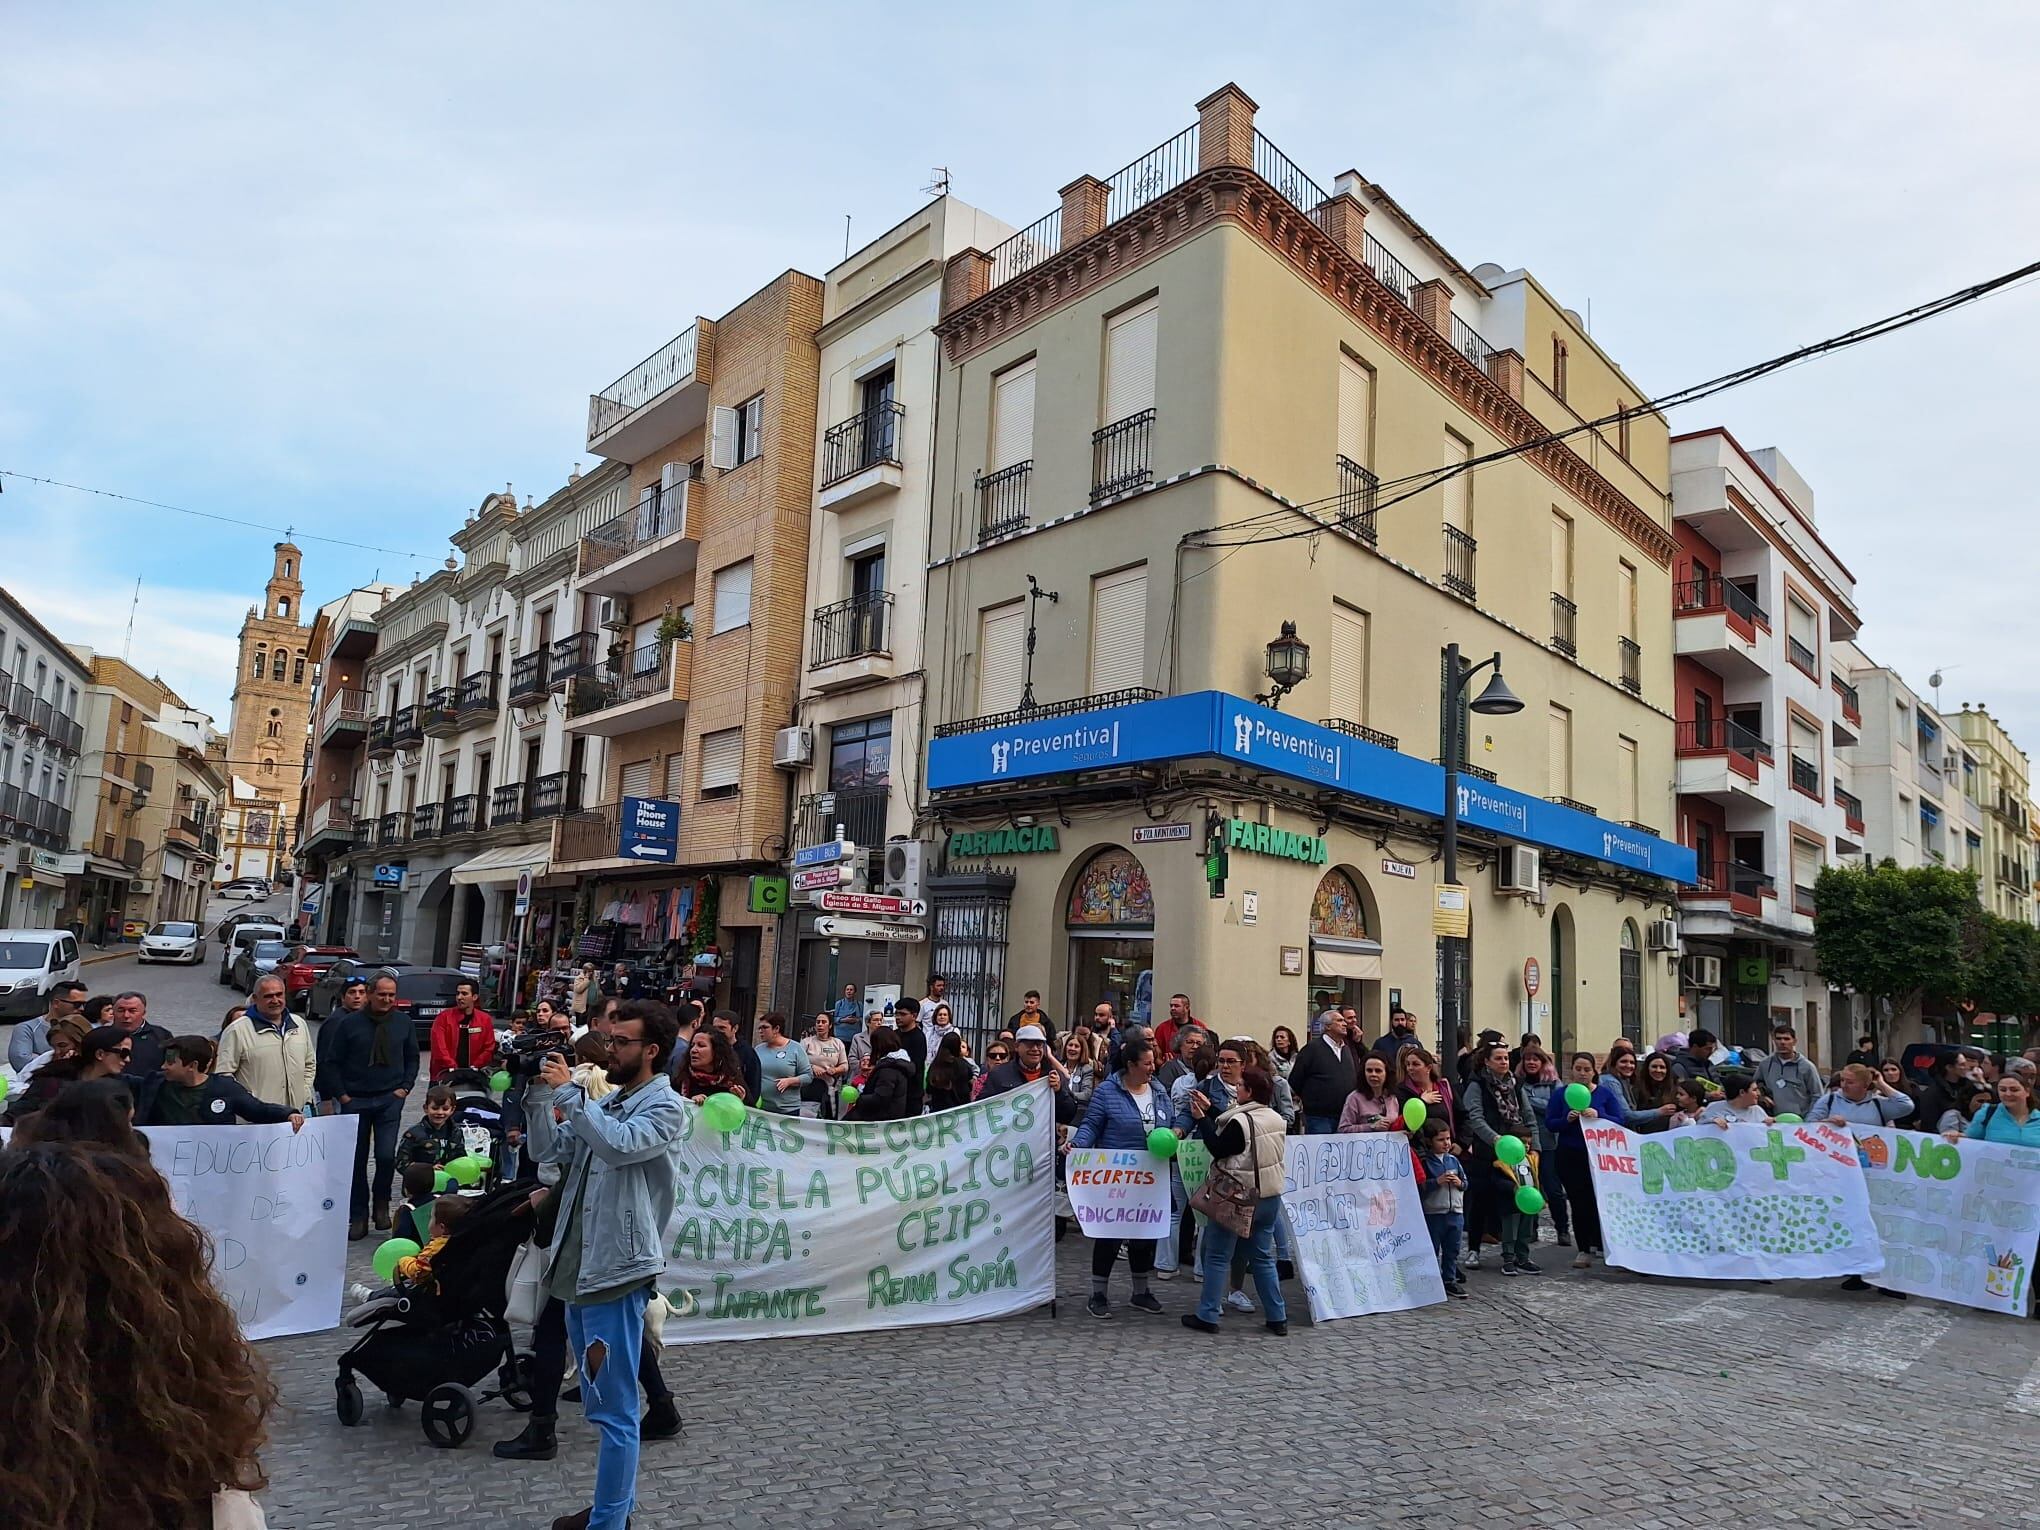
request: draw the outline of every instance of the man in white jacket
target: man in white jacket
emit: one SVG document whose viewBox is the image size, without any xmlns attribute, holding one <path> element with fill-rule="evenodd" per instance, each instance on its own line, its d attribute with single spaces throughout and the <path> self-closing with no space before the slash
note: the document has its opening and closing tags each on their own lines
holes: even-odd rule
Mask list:
<svg viewBox="0 0 2040 1530">
<path fill-rule="evenodd" d="M 307 1114 L 311 1113 L 316 1069 L 315 1049 L 307 1021 L 287 1010 L 285 983 L 281 977 L 267 974 L 256 981 L 246 1012 L 225 1028 L 221 1036 L 214 1072 L 231 1077 L 258 1099 Z"/>
</svg>

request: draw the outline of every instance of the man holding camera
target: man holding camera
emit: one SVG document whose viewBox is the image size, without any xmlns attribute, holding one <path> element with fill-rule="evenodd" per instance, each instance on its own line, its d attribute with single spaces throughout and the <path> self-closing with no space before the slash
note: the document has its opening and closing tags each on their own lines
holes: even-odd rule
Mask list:
<svg viewBox="0 0 2040 1530">
<path fill-rule="evenodd" d="M 550 1090 L 539 1078 L 544 1058 L 555 1051 L 572 1063 L 572 1013 L 558 1006 L 547 1006 L 542 1017 L 543 1024 L 512 1039 L 499 1059 L 503 1068 L 514 1080 L 502 1101 L 502 1123 L 510 1146 L 520 1147 L 541 1133 L 536 1118 L 545 1117 L 544 1126 L 550 1127 Z M 535 1143 L 527 1158 L 538 1158 Z"/>
</svg>

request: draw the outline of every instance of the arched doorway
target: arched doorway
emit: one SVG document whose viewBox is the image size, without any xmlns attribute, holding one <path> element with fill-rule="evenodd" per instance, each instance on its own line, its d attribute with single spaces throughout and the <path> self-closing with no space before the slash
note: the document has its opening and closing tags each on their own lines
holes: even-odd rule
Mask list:
<svg viewBox="0 0 2040 1530">
<path fill-rule="evenodd" d="M 1121 1019 L 1151 1025 L 1153 1010 L 1153 947 L 1154 913 L 1152 888 L 1143 864 L 1131 851 L 1113 845 L 1099 850 L 1082 863 L 1071 882 L 1064 910 L 1069 959 L 1065 1017 L 1087 1015 L 1100 1000 L 1112 1003 Z"/>
<path fill-rule="evenodd" d="M 1378 1038 L 1387 1023 L 1381 1011 L 1382 946 L 1368 934 L 1375 925 L 1363 881 L 1347 866 L 1334 866 L 1323 874 L 1313 895 L 1309 927 L 1312 981 L 1307 996 L 1306 1023 L 1322 1010 L 1327 995 L 1336 1003 L 1355 1006 L 1365 1035 Z"/>
<path fill-rule="evenodd" d="M 1574 923 L 1569 908 L 1562 904 L 1554 908 L 1550 920 L 1549 969 L 1545 977 L 1545 990 L 1549 995 L 1549 1021 L 1543 1033 L 1547 1048 L 1562 1068 L 1575 1046 L 1576 1026 L 1572 988 L 1575 970 Z M 1526 1029 L 1538 1030 L 1539 1026 L 1533 1024 Z"/>
<path fill-rule="evenodd" d="M 1621 926 L 1619 958 L 1620 1008 L 1621 1036 L 1640 1047 L 1643 1040 L 1643 959 L 1638 930 L 1634 920 L 1625 920 Z"/>
</svg>

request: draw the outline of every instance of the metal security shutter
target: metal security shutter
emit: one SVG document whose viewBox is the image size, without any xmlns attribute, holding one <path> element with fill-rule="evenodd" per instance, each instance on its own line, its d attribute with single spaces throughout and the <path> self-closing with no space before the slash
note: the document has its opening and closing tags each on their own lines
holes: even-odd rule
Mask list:
<svg viewBox="0 0 2040 1530">
<path fill-rule="evenodd" d="M 1143 683 L 1147 597 L 1145 564 L 1115 573 L 1095 577 L 1092 583 L 1090 693 L 1095 695 L 1139 686 Z"/>
<path fill-rule="evenodd" d="M 1333 606 L 1328 674 L 1329 684 L 1329 716 L 1364 725 L 1367 714 L 1368 619 L 1365 613 L 1336 602 Z"/>
<path fill-rule="evenodd" d="M 714 633 L 721 633 L 748 624 L 751 618 L 753 560 L 746 559 L 717 571 L 714 577 Z"/>
<path fill-rule="evenodd" d="M 979 660 L 978 715 L 985 716 L 1011 711 L 1020 704 L 1024 680 L 1025 615 L 1023 602 L 1016 601 L 982 612 L 979 639 Z"/>
<path fill-rule="evenodd" d="M 665 764 L 664 783 L 664 796 L 666 800 L 675 801 L 681 800 L 684 781 L 684 754 L 677 751 L 667 757 Z"/>
<path fill-rule="evenodd" d="M 1156 345 L 1158 322 L 1158 304 L 1152 299 L 1106 321 L 1106 382 L 1102 424 L 1109 425 L 1153 409 L 1155 402 Z"/>
<path fill-rule="evenodd" d="M 1354 357 L 1340 351 L 1337 407 L 1337 453 L 1359 466 L 1370 466 L 1367 448 L 1369 425 L 1372 415 L 1372 375 Z"/>
<path fill-rule="evenodd" d="M 1571 710 L 1553 703 L 1549 709 L 1549 796 L 1572 796 L 1573 751 L 1572 746 L 1572 715 Z"/>
<path fill-rule="evenodd" d="M 701 739 L 700 787 L 703 792 L 739 787 L 741 774 L 743 729 L 739 727 L 706 734 Z"/>
<path fill-rule="evenodd" d="M 1635 822 L 1639 817 L 1638 744 L 1628 737 L 1618 737 L 1617 818 L 1624 822 Z"/>
<path fill-rule="evenodd" d="M 992 470 L 997 471 L 1032 458 L 1035 409 L 1036 364 L 1031 358 L 994 378 Z"/>
<path fill-rule="evenodd" d="M 1471 532 L 1470 513 L 1471 475 L 1467 472 L 1460 472 L 1442 482 L 1444 524 L 1463 532 Z M 1447 468 L 1459 467 L 1470 461 L 1471 444 L 1448 431 L 1445 436 L 1442 465 Z"/>
<path fill-rule="evenodd" d="M 625 764 L 620 772 L 619 797 L 632 797 L 647 798 L 652 797 L 653 763 L 649 758 Z"/>
</svg>

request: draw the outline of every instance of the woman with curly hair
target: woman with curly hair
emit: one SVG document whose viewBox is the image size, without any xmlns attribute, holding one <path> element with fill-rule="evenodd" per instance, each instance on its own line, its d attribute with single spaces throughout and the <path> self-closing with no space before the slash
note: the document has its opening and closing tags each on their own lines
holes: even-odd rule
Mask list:
<svg viewBox="0 0 2040 1530">
<path fill-rule="evenodd" d="M 88 1143 L 43 1143 L 0 1150 L 0 1268 L 22 1274 L 0 1285 L 0 1437 L 9 1443 L 0 1465 L 0 1496 L 10 1523 L 84 1530 L 203 1530 L 213 1524 L 215 1494 L 255 1492 L 265 1485 L 256 1460 L 276 1392 L 210 1278 L 207 1242 L 174 1209 L 167 1184 L 145 1161 Z M 119 1441 L 120 1469 L 107 1469 L 106 1441 Z"/>
<path fill-rule="evenodd" d="M 62 1143 L 108 1148 L 146 1164 L 151 1161 L 149 1146 L 133 1126 L 134 1096 L 124 1081 L 115 1077 L 66 1082 L 53 1101 L 25 1119 L 12 1138 L 13 1146 Z"/>
</svg>

